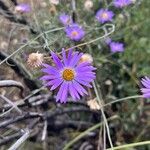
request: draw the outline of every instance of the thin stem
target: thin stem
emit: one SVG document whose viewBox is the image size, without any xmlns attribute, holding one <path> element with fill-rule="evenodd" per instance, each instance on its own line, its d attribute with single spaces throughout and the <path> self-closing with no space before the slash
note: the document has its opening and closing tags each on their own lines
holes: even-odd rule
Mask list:
<svg viewBox="0 0 150 150">
<path fill-rule="evenodd" d="M 142 142 L 134 143 L 122 145 L 120 146 L 114 147 L 114 150 L 120 150 L 118 149 L 122 150 L 124 148 L 136 147 L 136 146 L 149 145 L 150 143 L 150 141 L 144 141 Z M 106 150 L 111 150 L 111 148 L 110 148 Z"/>
<path fill-rule="evenodd" d="M 127 100 L 132 99 L 139 98 L 143 98 L 143 96 L 141 95 L 135 95 L 133 96 L 129 96 L 124 98 L 118 99 L 114 101 L 107 103 L 103 105 L 104 107 L 115 103 Z"/>
<path fill-rule="evenodd" d="M 69 146 L 70 147 L 75 143 L 86 135 L 90 132 L 98 128 L 103 125 L 104 122 L 101 122 L 91 127 L 83 132 L 77 136 L 66 145 L 63 149 L 64 150 L 68 150 Z M 108 121 L 111 121 L 118 118 L 118 116 L 114 115 L 116 116 L 113 116 L 109 118 L 108 117 Z"/>
<path fill-rule="evenodd" d="M 53 29 L 40 34 L 36 37 L 25 44 L 15 51 L 10 55 L 2 61 L 0 62 L 0 66 L 1 65 L 5 62 L 10 58 L 16 54 L 24 48 L 30 44 L 34 41 L 41 37 L 42 36 L 47 33 L 49 33 L 57 31 L 64 29 L 64 27 L 60 27 L 60 28 Z"/>
<path fill-rule="evenodd" d="M 14 108 L 17 110 L 15 111 L 18 111 L 21 115 L 22 113 L 21 109 L 20 109 L 16 106 L 18 105 L 16 105 L 11 101 L 9 99 L 2 95 L 0 95 L 0 98 L 7 102 L 8 103 Z"/>
<path fill-rule="evenodd" d="M 113 144 L 111 139 L 110 132 L 107 119 L 105 115 L 103 107 L 101 107 L 101 112 L 105 123 L 108 137 L 111 148 L 113 150 Z M 93 84 L 93 85 L 97 99 L 100 104 L 101 104 L 101 102 L 96 86 L 94 81 Z"/>
<path fill-rule="evenodd" d="M 17 150 L 20 146 L 20 145 L 26 141 L 29 137 L 30 135 L 30 131 L 27 129 L 26 128 L 25 134 L 12 145 L 8 150 Z"/>
</svg>

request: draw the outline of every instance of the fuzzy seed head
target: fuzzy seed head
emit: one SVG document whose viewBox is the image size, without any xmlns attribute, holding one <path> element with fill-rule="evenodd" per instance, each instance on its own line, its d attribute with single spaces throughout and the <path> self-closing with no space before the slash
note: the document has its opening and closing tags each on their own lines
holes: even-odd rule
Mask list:
<svg viewBox="0 0 150 150">
<path fill-rule="evenodd" d="M 36 68 L 42 65 L 42 64 L 44 60 L 43 54 L 37 52 L 35 53 L 31 53 L 28 57 L 28 58 L 27 62 L 29 66 Z"/>
</svg>

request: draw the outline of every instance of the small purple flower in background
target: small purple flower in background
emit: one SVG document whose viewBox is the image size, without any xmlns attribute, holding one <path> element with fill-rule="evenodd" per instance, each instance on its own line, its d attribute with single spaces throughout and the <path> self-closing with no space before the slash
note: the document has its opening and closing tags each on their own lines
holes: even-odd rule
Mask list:
<svg viewBox="0 0 150 150">
<path fill-rule="evenodd" d="M 146 77 L 142 78 L 141 82 L 143 86 L 143 88 L 141 88 L 141 92 L 142 92 L 144 98 L 150 98 L 150 78 L 149 77 Z"/>
<path fill-rule="evenodd" d="M 116 52 L 123 52 L 124 50 L 124 44 L 119 42 L 112 42 L 109 44 L 111 52 L 115 53 Z"/>
<path fill-rule="evenodd" d="M 79 63 L 81 58 L 83 54 L 78 52 L 77 51 L 73 53 L 71 49 L 69 51 L 67 55 L 66 54 L 65 50 L 63 48 L 62 53 L 62 60 L 59 59 L 57 55 L 53 52 L 51 52 L 52 59 L 53 59 L 55 66 L 52 66 L 47 64 L 43 64 L 43 66 L 46 68 L 42 69 L 42 72 L 47 73 L 40 79 L 45 81 L 46 86 L 51 87 L 50 90 L 55 90 L 57 87 L 59 90 L 57 94 L 56 99 L 57 103 L 59 101 L 62 103 L 66 103 L 69 95 L 75 100 L 80 99 L 80 96 L 88 95 L 88 94 L 84 87 L 93 87 L 89 84 L 95 79 L 95 73 L 92 71 L 96 69 L 88 62 L 80 63 Z"/>
<path fill-rule="evenodd" d="M 113 12 L 106 9 L 101 9 L 99 10 L 98 10 L 96 14 L 96 18 L 100 23 L 104 23 L 110 21 L 112 21 L 113 15 L 114 17 L 114 13 Z"/>
<path fill-rule="evenodd" d="M 65 30 L 67 37 L 68 37 L 72 40 L 77 41 L 79 41 L 84 37 L 85 33 L 82 27 L 75 23 L 74 24 L 70 24 L 72 25 L 66 27 Z"/>
<path fill-rule="evenodd" d="M 118 8 L 122 8 L 131 4 L 132 2 L 132 0 L 114 0 L 113 2 L 114 6 Z"/>
<path fill-rule="evenodd" d="M 64 25 L 65 25 L 65 26 L 73 23 L 71 16 L 68 15 L 64 13 L 60 15 L 59 18 L 60 22 Z"/>
<path fill-rule="evenodd" d="M 31 11 L 31 6 L 29 4 L 25 3 L 22 3 L 18 5 L 15 7 L 15 10 L 18 12 L 24 13 L 27 13 Z"/>
</svg>

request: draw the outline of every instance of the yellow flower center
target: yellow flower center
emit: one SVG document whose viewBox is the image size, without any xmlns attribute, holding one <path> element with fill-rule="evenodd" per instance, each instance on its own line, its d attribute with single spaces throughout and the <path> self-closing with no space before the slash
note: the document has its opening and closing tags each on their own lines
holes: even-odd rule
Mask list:
<svg viewBox="0 0 150 150">
<path fill-rule="evenodd" d="M 78 32 L 77 31 L 73 31 L 72 34 L 73 38 L 74 37 L 78 35 Z"/>
<path fill-rule="evenodd" d="M 67 81 L 70 81 L 74 79 L 75 75 L 74 71 L 71 69 L 65 69 L 62 74 L 62 78 Z"/>
<path fill-rule="evenodd" d="M 106 13 L 102 13 L 101 17 L 104 19 L 107 19 L 108 18 L 108 14 Z"/>
</svg>

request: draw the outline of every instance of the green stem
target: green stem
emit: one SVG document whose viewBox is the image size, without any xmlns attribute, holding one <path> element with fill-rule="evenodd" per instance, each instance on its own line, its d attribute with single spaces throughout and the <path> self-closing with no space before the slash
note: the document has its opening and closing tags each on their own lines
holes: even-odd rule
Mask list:
<svg viewBox="0 0 150 150">
<path fill-rule="evenodd" d="M 64 150 L 68 150 L 69 146 L 70 147 L 75 143 L 86 135 L 90 132 L 100 127 L 104 122 L 101 122 L 91 127 L 85 131 L 80 134 L 68 143 L 63 149 Z M 115 116 L 108 118 L 108 121 L 111 121 L 118 118 L 119 117 L 115 115 Z"/>
<path fill-rule="evenodd" d="M 106 126 L 107 135 L 108 135 L 109 142 L 112 149 L 113 150 L 113 144 L 111 139 L 109 127 L 107 119 L 105 115 L 103 107 L 101 107 L 101 110 L 100 108 L 102 115 L 103 119 Z M 97 88 L 95 84 L 95 82 L 93 82 L 93 87 L 98 101 L 100 105 L 101 103 L 102 98 L 100 98 Z M 101 91 L 100 94 L 101 96 Z"/>
<path fill-rule="evenodd" d="M 124 98 L 118 99 L 114 101 L 104 104 L 104 107 L 115 103 L 127 100 L 132 99 L 138 98 L 142 98 L 144 96 L 140 95 L 136 95 L 132 96 L 129 96 Z"/>
<path fill-rule="evenodd" d="M 127 148 L 139 146 L 146 145 L 150 144 L 150 141 L 144 141 L 142 142 L 134 143 L 122 145 L 120 146 L 114 147 L 114 150 L 120 150 L 118 149 L 123 150 L 123 148 Z M 111 148 L 110 148 L 106 150 L 111 150 Z"/>
</svg>

